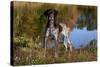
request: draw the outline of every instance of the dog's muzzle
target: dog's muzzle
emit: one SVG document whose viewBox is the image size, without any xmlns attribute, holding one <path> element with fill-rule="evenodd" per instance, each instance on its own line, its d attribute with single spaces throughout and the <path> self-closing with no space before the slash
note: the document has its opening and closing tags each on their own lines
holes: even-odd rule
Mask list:
<svg viewBox="0 0 100 67">
<path fill-rule="evenodd" d="M 50 36 L 49 34 L 49 38 L 52 40 L 55 40 L 55 36 L 51 34 Z"/>
</svg>

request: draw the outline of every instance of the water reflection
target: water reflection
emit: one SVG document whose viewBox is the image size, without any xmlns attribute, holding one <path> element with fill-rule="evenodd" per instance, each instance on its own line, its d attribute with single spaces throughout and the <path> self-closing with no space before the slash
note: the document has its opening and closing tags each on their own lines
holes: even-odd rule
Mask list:
<svg viewBox="0 0 100 67">
<path fill-rule="evenodd" d="M 77 48 L 78 48 L 82 45 L 86 45 L 87 44 L 92 40 L 96 39 L 97 41 L 97 31 L 95 30 L 88 31 L 86 27 L 85 27 L 82 29 L 74 28 L 72 32 L 71 33 L 71 37 L 70 37 L 72 41 L 74 47 Z"/>
</svg>

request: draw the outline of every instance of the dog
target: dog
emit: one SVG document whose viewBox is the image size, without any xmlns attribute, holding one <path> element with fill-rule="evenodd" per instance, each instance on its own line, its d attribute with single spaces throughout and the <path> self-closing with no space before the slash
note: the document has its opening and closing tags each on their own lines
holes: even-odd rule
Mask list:
<svg viewBox="0 0 100 67">
<path fill-rule="evenodd" d="M 52 40 L 56 40 L 54 41 L 55 43 L 55 57 L 57 57 L 57 46 L 59 42 L 60 36 L 63 35 L 64 36 L 64 40 L 63 43 L 66 48 L 66 52 L 68 48 L 68 43 L 70 46 L 70 51 L 71 49 L 72 51 L 72 45 L 70 45 L 71 44 L 71 42 L 69 38 L 69 33 L 67 29 L 69 29 L 65 26 L 67 25 L 63 23 L 58 23 L 56 22 L 57 18 L 58 11 L 54 9 L 49 9 L 45 11 L 44 14 L 47 18 L 47 23 L 45 29 L 44 35 L 43 44 L 45 49 L 44 52 L 44 57 L 46 54 L 47 45 L 48 43 L 47 44 L 48 39 Z"/>
</svg>

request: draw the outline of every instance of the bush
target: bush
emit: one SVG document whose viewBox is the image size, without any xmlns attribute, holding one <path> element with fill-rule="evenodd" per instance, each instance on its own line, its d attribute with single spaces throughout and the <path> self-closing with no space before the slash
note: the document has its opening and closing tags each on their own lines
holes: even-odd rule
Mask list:
<svg viewBox="0 0 100 67">
<path fill-rule="evenodd" d="M 14 43 L 13 41 L 14 45 L 14 46 L 21 47 L 29 47 L 29 44 L 28 44 L 30 41 L 28 38 L 19 36 L 20 37 L 14 37 Z"/>
<path fill-rule="evenodd" d="M 86 48 L 90 49 L 88 50 L 95 53 L 97 50 L 97 40 L 93 40 L 91 41 L 90 42 L 86 47 Z"/>
</svg>

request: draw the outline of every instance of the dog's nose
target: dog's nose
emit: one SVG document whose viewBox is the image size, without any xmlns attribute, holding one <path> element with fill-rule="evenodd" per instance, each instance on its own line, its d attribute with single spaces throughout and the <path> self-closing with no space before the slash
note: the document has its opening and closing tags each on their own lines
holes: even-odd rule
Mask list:
<svg viewBox="0 0 100 67">
<path fill-rule="evenodd" d="M 55 37 L 52 35 L 50 35 L 50 39 L 53 40 L 55 40 Z"/>
</svg>

